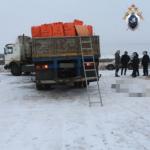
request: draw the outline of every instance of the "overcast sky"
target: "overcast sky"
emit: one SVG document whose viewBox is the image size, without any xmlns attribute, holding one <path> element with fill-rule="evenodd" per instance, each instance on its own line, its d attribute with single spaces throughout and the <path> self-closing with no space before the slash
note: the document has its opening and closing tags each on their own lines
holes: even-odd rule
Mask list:
<svg viewBox="0 0 150 150">
<path fill-rule="evenodd" d="M 83 20 L 86 24 L 90 24 L 94 26 L 94 30 L 96 34 L 100 36 L 101 40 L 101 49 L 102 55 L 112 55 L 116 49 L 135 51 L 135 50 L 142 51 L 145 49 L 150 50 L 150 10 L 149 8 L 150 4 L 150 0 L 88 0 L 11 0 L 1 0 L 0 11 L 0 23 L 1 21 L 0 30 L 0 50 L 2 53 L 4 44 L 14 42 L 17 36 L 22 34 L 31 35 L 31 26 L 46 23 L 58 21 L 71 21 L 75 19 L 79 19 Z M 134 3 L 143 12 L 144 20 L 140 24 L 139 28 L 134 32 L 127 29 L 127 25 L 122 18 L 128 7 Z"/>
</svg>

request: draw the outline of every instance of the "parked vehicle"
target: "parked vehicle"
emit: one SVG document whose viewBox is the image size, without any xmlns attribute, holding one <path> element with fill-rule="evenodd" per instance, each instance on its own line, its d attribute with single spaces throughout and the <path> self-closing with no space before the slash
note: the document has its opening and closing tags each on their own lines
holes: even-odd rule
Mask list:
<svg viewBox="0 0 150 150">
<path fill-rule="evenodd" d="M 98 36 L 84 37 L 76 36 L 74 37 L 62 37 L 40 38 L 33 38 L 32 41 L 32 53 L 33 63 L 35 64 L 35 68 L 36 84 L 37 89 L 41 89 L 46 86 L 50 86 L 54 84 L 66 83 L 70 83 L 75 84 L 75 85 L 80 87 L 82 86 L 86 86 L 85 81 L 84 70 L 82 62 L 81 47 L 80 42 L 80 38 L 84 39 L 84 41 L 89 41 L 90 38 L 93 46 L 93 50 L 89 50 L 87 49 L 83 50 L 83 52 L 86 57 L 84 58 L 85 62 L 85 67 L 90 69 L 94 68 L 92 57 L 89 55 L 93 55 L 95 57 L 95 61 L 97 72 L 98 72 L 99 59 L 100 55 L 99 38 Z M 95 72 L 90 71 L 89 73 L 88 71 L 88 83 L 97 80 L 96 77 Z M 88 43 L 85 43 L 85 47 L 86 45 Z M 93 77 L 90 76 L 95 76 Z"/>
<path fill-rule="evenodd" d="M 6 69 L 10 69 L 12 75 L 19 76 L 24 72 L 25 74 L 29 74 L 34 71 L 34 66 L 32 60 L 32 39 L 29 37 L 22 35 L 24 36 L 18 36 L 18 37 L 15 44 L 9 44 L 5 45 L 4 52 L 5 61 L 5 65 L 4 68 Z"/>
<path fill-rule="evenodd" d="M 106 67 L 107 70 L 114 70 L 115 68 L 115 60 L 113 60 L 113 61 L 107 64 Z M 128 69 L 131 70 L 132 68 L 132 62 L 131 60 L 128 64 Z M 121 65 L 120 66 L 121 68 Z"/>
<path fill-rule="evenodd" d="M 4 65 L 4 54 L 0 54 L 0 65 Z"/>
<path fill-rule="evenodd" d="M 114 70 L 115 68 L 115 60 L 113 60 L 113 61 L 107 64 L 106 67 L 107 70 Z"/>
</svg>

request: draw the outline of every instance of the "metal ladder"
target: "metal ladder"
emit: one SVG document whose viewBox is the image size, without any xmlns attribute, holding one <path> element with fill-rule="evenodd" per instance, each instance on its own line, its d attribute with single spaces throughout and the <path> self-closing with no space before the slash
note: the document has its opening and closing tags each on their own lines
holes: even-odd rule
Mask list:
<svg viewBox="0 0 150 150">
<path fill-rule="evenodd" d="M 86 85 L 86 89 L 89 102 L 89 106 L 90 106 L 95 103 L 100 103 L 101 105 L 102 107 L 103 105 L 102 99 L 101 95 L 99 81 L 99 77 L 96 69 L 95 58 L 93 52 L 92 54 L 93 50 L 93 46 L 91 37 L 80 37 L 80 44 L 82 59 L 82 61 L 84 73 Z M 92 78 L 90 77 L 92 76 L 88 77 L 87 73 L 90 72 L 94 72 L 95 74 L 96 75 L 92 77 L 96 77 L 97 87 L 99 99 L 98 101 L 92 101 L 91 98 L 90 92 L 89 90 L 88 79 Z M 94 67 L 93 69 L 86 69 L 85 64 L 85 57 L 91 58 L 91 61 L 88 63 L 93 63 Z M 84 50 L 89 50 L 91 54 L 87 55 L 84 55 Z M 88 44 L 89 45 L 88 47 L 84 47 L 84 44 Z M 83 38 L 86 38 L 86 40 L 83 40 Z"/>
</svg>

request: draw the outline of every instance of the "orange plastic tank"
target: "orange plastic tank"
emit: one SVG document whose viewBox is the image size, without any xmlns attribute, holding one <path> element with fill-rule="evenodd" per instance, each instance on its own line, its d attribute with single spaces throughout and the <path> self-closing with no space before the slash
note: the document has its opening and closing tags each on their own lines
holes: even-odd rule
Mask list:
<svg viewBox="0 0 150 150">
<path fill-rule="evenodd" d="M 33 38 L 36 37 L 41 37 L 41 27 L 39 26 L 35 26 L 31 27 L 31 33 Z"/>
<path fill-rule="evenodd" d="M 64 23 L 64 35 L 67 36 L 76 36 L 77 35 L 76 32 L 74 23 Z"/>
<path fill-rule="evenodd" d="M 57 23 L 53 23 L 52 26 L 53 36 L 56 37 L 60 37 L 64 36 L 64 32 L 63 23 L 61 22 L 55 22 Z"/>
<path fill-rule="evenodd" d="M 49 35 L 50 37 L 53 36 L 52 24 L 48 24 Z"/>
<path fill-rule="evenodd" d="M 48 24 L 45 24 L 41 25 L 41 36 L 44 37 L 49 37 L 49 31 L 50 33 L 49 29 L 49 25 Z"/>
</svg>

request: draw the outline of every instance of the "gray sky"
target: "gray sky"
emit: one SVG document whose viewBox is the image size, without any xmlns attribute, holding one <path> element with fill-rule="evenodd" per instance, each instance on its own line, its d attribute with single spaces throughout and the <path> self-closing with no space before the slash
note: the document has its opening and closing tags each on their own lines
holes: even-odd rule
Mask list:
<svg viewBox="0 0 150 150">
<path fill-rule="evenodd" d="M 89 1 L 85 0 L 11 0 L 1 0 L 0 11 L 1 28 L 0 29 L 0 52 L 2 52 L 5 44 L 8 43 L 14 42 L 17 36 L 22 34 L 31 35 L 31 26 L 46 23 L 58 21 L 71 21 L 75 19 L 79 19 L 83 20 L 86 24 L 90 24 L 94 26 L 95 33 L 101 37 L 101 47 L 102 55 L 112 55 L 116 49 L 121 49 L 122 51 L 126 50 L 133 51 L 142 51 L 145 49 L 150 50 L 150 8 L 149 10 L 150 1 L 148 0 L 96 0 Z M 129 6 L 133 3 L 139 7 L 143 13 L 144 19 L 140 24 L 139 28 L 135 32 L 127 30 L 127 26 L 125 22 L 122 18 L 125 12 Z"/>
</svg>

